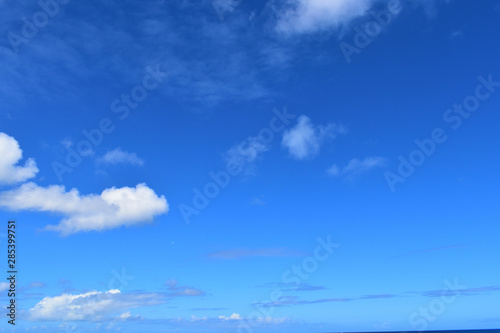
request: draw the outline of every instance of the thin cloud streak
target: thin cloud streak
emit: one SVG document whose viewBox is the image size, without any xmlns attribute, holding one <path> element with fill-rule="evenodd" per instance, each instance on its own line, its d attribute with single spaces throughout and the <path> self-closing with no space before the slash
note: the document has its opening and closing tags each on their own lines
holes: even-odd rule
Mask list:
<svg viewBox="0 0 500 333">
<path fill-rule="evenodd" d="M 206 256 L 213 259 L 238 259 L 252 257 L 296 257 L 304 255 L 304 253 L 298 252 L 283 248 L 271 248 L 269 249 L 238 249 L 219 251 L 210 253 Z"/>
</svg>

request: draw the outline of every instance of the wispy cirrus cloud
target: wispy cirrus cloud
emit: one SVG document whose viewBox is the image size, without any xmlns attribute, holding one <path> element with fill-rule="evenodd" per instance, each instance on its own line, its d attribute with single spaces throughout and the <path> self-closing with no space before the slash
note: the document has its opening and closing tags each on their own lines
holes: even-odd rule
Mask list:
<svg viewBox="0 0 500 333">
<path fill-rule="evenodd" d="M 232 13 L 241 2 L 243 0 L 213 0 L 212 4 L 216 12 L 219 17 L 220 21 L 224 21 L 225 15 L 225 14 L 229 14 Z"/>
<path fill-rule="evenodd" d="M 333 139 L 339 134 L 345 134 L 347 131 L 344 126 L 332 123 L 325 125 L 314 125 L 311 121 L 309 117 L 303 115 L 297 118 L 297 123 L 293 128 L 284 131 L 281 144 L 283 148 L 286 148 L 291 156 L 296 159 L 301 160 L 315 156 L 320 150 L 320 148 L 325 139 Z"/>
<path fill-rule="evenodd" d="M 277 301 L 273 301 L 259 302 L 253 304 L 266 307 L 275 306 L 286 306 L 297 305 L 316 304 L 320 303 L 341 302 L 348 302 L 354 300 L 353 298 L 325 298 L 313 300 L 301 300 L 296 296 L 281 296 Z"/>
<path fill-rule="evenodd" d="M 183 286 L 179 286 L 176 280 L 171 279 L 166 281 L 165 285 L 169 291 L 168 296 L 201 296 L 205 294 L 205 292 L 199 289 L 191 287 Z"/>
<path fill-rule="evenodd" d="M 248 167 L 250 165 L 258 158 L 260 154 L 269 150 L 271 144 L 262 142 L 258 137 L 254 136 L 250 136 L 240 143 L 233 146 L 227 151 L 225 152 L 224 156 L 227 166 L 234 165 L 240 166 L 242 168 Z"/>
<path fill-rule="evenodd" d="M 273 283 L 269 283 L 262 285 L 258 286 L 261 287 L 268 287 L 277 288 L 284 292 L 295 291 L 309 291 L 322 290 L 326 289 L 325 287 L 317 286 L 310 285 L 306 283 L 291 283 L 275 282 Z"/>
<path fill-rule="evenodd" d="M 407 293 L 420 295 L 426 297 L 461 296 L 476 296 L 485 293 L 500 292 L 500 285 L 494 285 L 492 286 L 478 287 L 468 288 L 466 287 L 454 289 L 449 288 L 440 290 L 414 291 L 397 294 L 390 293 L 376 294 L 370 294 L 353 297 L 330 297 L 308 300 L 301 299 L 297 296 L 284 295 L 275 301 L 267 301 L 254 303 L 254 305 L 264 306 L 268 307 L 273 306 L 287 306 L 300 305 L 324 303 L 337 302 L 346 302 L 363 301 L 381 299 L 389 299 L 401 297 L 407 297 Z"/>
<path fill-rule="evenodd" d="M 303 300 L 296 296 L 284 296 L 276 301 L 271 301 L 261 302 L 257 305 L 268 306 L 286 306 L 297 305 L 316 304 L 320 303 L 343 302 L 347 302 L 363 300 L 378 299 L 385 299 L 399 297 L 401 296 L 394 294 L 372 294 L 355 297 L 332 297 L 324 298 L 309 300 Z"/>
<path fill-rule="evenodd" d="M 76 87 L 82 87 L 81 83 L 99 79 L 100 83 L 115 87 L 133 84 L 143 75 L 140 71 L 148 64 L 158 63 L 169 72 L 169 82 L 161 87 L 158 92 L 198 104 L 203 102 L 205 107 L 227 100 L 243 101 L 264 98 L 270 95 L 261 76 L 262 72 L 253 65 L 268 55 L 262 53 L 258 60 L 248 52 L 247 46 L 254 40 L 253 34 L 242 35 L 240 27 L 245 27 L 246 20 L 227 20 L 223 25 L 214 13 L 212 1 L 203 3 L 151 1 L 145 5 L 131 4 L 129 10 L 122 10 L 122 4 L 110 2 L 99 6 L 98 16 L 106 16 L 113 13 L 113 24 L 104 24 L 102 20 L 89 20 L 86 15 L 76 15 L 71 11 L 61 10 L 58 17 L 25 44 L 20 45 L 18 53 L 13 52 L 11 45 L 0 45 L 0 55 L 5 61 L 0 64 L 0 74 L 10 84 L 0 83 L 0 88 L 8 96 L 16 96 L 16 102 L 29 94 L 57 99 L 63 90 L 66 98 L 78 100 L 80 93 Z M 27 6 L 12 3 L 6 12 L 18 14 L 5 15 L 5 23 L 0 29 L 3 36 L 11 31 L 21 35 L 22 22 L 21 17 L 32 17 L 35 12 L 42 9 L 35 4 Z M 94 8 L 86 3 L 71 3 L 75 13 L 85 13 Z M 189 8 L 190 15 L 185 15 L 180 18 L 175 13 Z M 223 1 L 224 10 L 231 9 L 231 1 Z M 192 43 L 193 33 L 199 34 L 198 43 Z M 182 24 L 188 24 L 189 29 L 180 28 Z M 132 21 L 135 29 L 127 28 Z M 240 44 L 246 38 L 245 46 Z"/>
<path fill-rule="evenodd" d="M 367 157 L 362 160 L 358 159 L 351 159 L 346 166 L 340 167 L 336 164 L 329 168 L 327 171 L 328 174 L 335 177 L 346 177 L 351 178 L 358 175 L 369 172 L 373 169 L 385 166 L 386 164 L 386 159 L 378 156 L 372 157 Z"/>
<path fill-rule="evenodd" d="M 189 310 L 196 311 L 214 311 L 227 310 L 227 308 L 223 307 L 213 307 L 209 308 L 192 308 Z"/>
<path fill-rule="evenodd" d="M 256 13 L 245 12 L 245 6 L 239 6 L 240 0 L 218 0 L 203 2 L 175 1 L 149 1 L 147 5 L 129 4 L 130 10 L 122 10 L 121 4 L 112 2 L 102 4 L 97 12 L 98 17 L 113 16 L 113 24 L 107 24 L 105 20 L 96 19 L 90 20 L 88 15 L 79 15 L 74 13 L 87 13 L 93 9 L 86 2 L 70 4 L 73 10 L 61 10 L 55 19 L 26 44 L 22 44 L 18 53 L 14 52 L 8 42 L 0 46 L 0 56 L 5 60 L 0 65 L 0 76 L 5 79 L 0 84 L 0 89 L 6 96 L 0 102 L 11 103 L 33 95 L 56 99 L 63 97 L 78 101 L 82 92 L 77 89 L 94 80 L 110 86 L 123 88 L 130 84 L 135 84 L 142 75 L 141 71 L 147 64 L 158 63 L 169 72 L 168 84 L 162 85 L 158 92 L 179 98 L 184 102 L 204 103 L 204 107 L 224 101 L 245 101 L 268 98 L 276 94 L 269 82 L 277 77 L 283 79 L 283 68 L 293 63 L 297 49 L 294 44 L 275 37 L 269 31 L 276 30 L 288 35 L 293 35 L 335 30 L 368 13 L 379 0 L 295 0 L 271 1 L 266 10 Z M 30 17 L 42 8 L 35 3 L 25 5 L 12 1 L 2 12 L 4 25 L 0 29 L 0 33 L 5 36 L 10 32 L 21 34 L 23 16 Z M 414 1 L 433 13 L 437 0 L 420 0 Z M 190 15 L 179 16 L 174 13 L 188 9 Z M 192 43 L 193 34 L 200 34 L 197 43 Z M 254 19 L 258 24 L 249 21 L 250 13 Z M 128 29 L 131 21 L 135 29 Z M 225 24 L 220 23 L 221 13 Z"/>
<path fill-rule="evenodd" d="M 450 290 L 436 290 L 426 291 L 421 293 L 423 296 L 432 297 L 453 296 L 455 295 L 466 296 L 473 296 L 478 295 L 482 293 L 488 293 L 500 291 L 500 284 L 495 286 L 476 287 L 470 288 L 465 288 Z"/>
<path fill-rule="evenodd" d="M 377 11 L 375 5 L 387 3 L 379 0 L 284 0 L 281 6 L 275 6 L 276 23 L 275 27 L 278 32 L 286 36 L 320 33 L 321 32 L 330 32 L 337 33 L 343 30 L 354 20 L 370 15 Z M 436 16 L 438 3 L 443 2 L 447 3 L 452 0 L 415 0 L 412 5 L 423 7 L 428 17 L 432 17 Z M 396 2 L 396 6 L 403 6 L 402 2 Z"/>
<path fill-rule="evenodd" d="M 384 299 L 397 297 L 396 295 L 392 294 L 377 294 L 373 295 L 367 295 L 359 297 L 358 299 Z"/>
<path fill-rule="evenodd" d="M 287 35 L 311 33 L 333 29 L 339 29 L 341 26 L 349 24 L 353 19 L 366 14 L 377 0 L 286 0 L 284 5 L 277 10 L 277 18 L 276 30 Z"/>
</svg>

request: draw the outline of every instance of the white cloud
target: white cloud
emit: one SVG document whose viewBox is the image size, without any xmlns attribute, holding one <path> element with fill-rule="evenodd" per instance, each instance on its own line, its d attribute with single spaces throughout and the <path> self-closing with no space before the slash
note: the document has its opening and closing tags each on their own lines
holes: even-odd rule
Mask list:
<svg viewBox="0 0 500 333">
<path fill-rule="evenodd" d="M 72 142 L 71 138 L 68 137 L 64 138 L 61 142 L 61 146 L 62 144 L 65 148 L 69 148 L 73 146 L 73 140 Z"/>
<path fill-rule="evenodd" d="M 233 313 L 229 316 L 221 315 L 217 317 L 200 317 L 193 315 L 189 318 L 175 318 L 167 319 L 167 322 L 178 324 L 189 323 L 191 329 L 195 325 L 206 328 L 209 325 L 222 325 L 219 327 L 223 327 L 237 329 L 247 327 L 247 323 L 258 323 L 258 326 L 264 326 L 279 325 L 285 323 L 289 323 L 290 319 L 287 317 L 280 317 L 276 318 L 268 316 L 262 316 L 258 317 L 254 316 L 244 317 L 237 313 Z"/>
<path fill-rule="evenodd" d="M 83 157 L 93 156 L 95 153 L 96 152 L 92 149 L 90 148 L 88 149 L 79 151 L 79 154 Z"/>
<path fill-rule="evenodd" d="M 136 316 L 131 315 L 130 311 L 127 311 L 116 318 L 117 320 L 124 321 L 131 321 L 144 319 L 143 317 L 139 315 L 134 315 Z"/>
<path fill-rule="evenodd" d="M 274 318 L 269 316 L 265 317 L 248 317 L 246 318 L 237 313 L 233 313 L 232 315 L 228 317 L 224 315 L 219 316 L 218 319 L 225 321 L 240 321 L 245 320 L 249 321 L 251 320 L 259 323 L 268 324 L 280 324 L 285 322 L 289 320 L 288 319 L 287 317 L 278 318 Z"/>
<path fill-rule="evenodd" d="M 10 285 L 10 283 L 4 282 L 0 282 L 0 292 L 3 292 L 9 289 Z"/>
<path fill-rule="evenodd" d="M 298 118 L 298 122 L 296 126 L 283 132 L 282 146 L 288 150 L 291 156 L 297 159 L 304 159 L 316 155 L 319 151 L 321 145 L 325 138 L 333 138 L 338 134 L 342 134 L 346 133 L 345 127 L 335 124 L 328 124 L 326 127 L 321 125 L 317 126 L 313 125 L 307 116 L 302 115 Z"/>
<path fill-rule="evenodd" d="M 240 4 L 241 0 L 213 0 L 212 4 L 218 15 L 220 20 L 223 21 L 224 19 L 224 15 L 226 12 L 229 13 L 233 12 L 238 5 Z"/>
<path fill-rule="evenodd" d="M 126 312 L 119 316 L 119 318 L 122 318 L 120 319 L 125 320 L 131 317 L 131 315 L 129 311 L 127 312 Z"/>
<path fill-rule="evenodd" d="M 288 319 L 287 317 L 275 318 L 268 316 L 264 317 L 258 317 L 256 321 L 260 323 L 273 324 L 279 324 L 288 321 Z"/>
<path fill-rule="evenodd" d="M 220 316 L 217 318 L 221 319 L 226 320 L 243 320 L 244 318 L 238 314 L 234 313 L 229 317 L 227 317 L 223 315 L 224 316 Z"/>
<path fill-rule="evenodd" d="M 352 20 L 360 16 L 365 15 L 377 0 L 287 0 L 285 8 L 278 12 L 277 30 L 286 34 L 301 33 L 310 33 L 339 27 L 347 24 Z"/>
<path fill-rule="evenodd" d="M 105 164 L 127 164 L 141 166 L 143 165 L 144 161 L 138 157 L 135 153 L 130 153 L 121 149 L 122 148 L 116 148 L 115 150 L 109 151 L 102 157 L 97 161 Z"/>
<path fill-rule="evenodd" d="M 330 175 L 338 177 L 343 176 L 351 177 L 357 175 L 367 172 L 374 168 L 383 167 L 386 163 L 385 159 L 381 157 L 368 157 L 363 160 L 355 159 L 350 160 L 348 164 L 345 167 L 341 168 L 336 165 L 334 165 L 329 169 L 327 171 Z"/>
<path fill-rule="evenodd" d="M 5 184 L 13 184 L 23 182 L 34 177 L 39 170 L 36 165 L 35 161 L 31 158 L 27 160 L 24 166 L 17 165 L 22 157 L 22 152 L 17 141 L 12 137 L 0 131 L 0 185 Z"/>
<path fill-rule="evenodd" d="M 28 320 L 35 321 L 99 321 L 105 319 L 107 315 L 116 313 L 127 309 L 160 304 L 164 302 L 163 298 L 160 294 L 152 293 L 136 293 L 122 294 L 119 290 L 115 289 L 104 292 L 93 291 L 82 294 L 65 294 L 53 297 L 45 297 L 32 308 L 29 311 Z M 130 315 L 129 311 L 117 317 L 121 320 L 129 320 L 138 318 Z"/>
<path fill-rule="evenodd" d="M 452 1 L 450 0 L 417 0 L 416 3 L 417 4 L 422 6 L 426 14 L 429 18 L 433 18 L 437 15 L 438 9 L 438 4 L 443 2 L 447 4 L 448 3 Z"/>
<path fill-rule="evenodd" d="M 66 191 L 64 186 L 54 185 L 47 187 L 41 187 L 34 183 L 30 182 L 22 185 L 16 189 L 0 193 L 0 207 L 16 210 L 28 210 L 50 212 L 61 214 L 65 216 L 58 225 L 50 225 L 45 229 L 58 231 L 65 235 L 85 231 L 100 231 L 125 226 L 137 225 L 150 221 L 156 216 L 168 212 L 168 204 L 164 196 L 158 197 L 155 192 L 144 184 L 138 184 L 135 188 L 127 187 L 117 188 L 113 187 L 106 189 L 100 194 L 81 195 L 77 189 Z"/>
</svg>

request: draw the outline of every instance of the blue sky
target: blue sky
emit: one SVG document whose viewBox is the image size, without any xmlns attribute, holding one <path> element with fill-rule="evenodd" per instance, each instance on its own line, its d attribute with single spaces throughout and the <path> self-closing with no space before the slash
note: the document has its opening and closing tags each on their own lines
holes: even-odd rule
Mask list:
<svg viewBox="0 0 500 333">
<path fill-rule="evenodd" d="M 0 240 L 6 246 L 7 220 L 16 220 L 18 275 L 16 300 L 18 307 L 17 330 L 43 332 L 302 332 L 498 328 L 500 292 L 498 261 L 499 210 L 498 137 L 500 101 L 499 45 L 495 31 L 500 31 L 500 5 L 497 1 L 377 0 L 159 1 L 47 1 L 26 3 L 4 0 L 0 2 L 0 104 L 0 219 L 5 224 Z M 2 305 L 9 303 L 7 282 L 0 283 Z M 0 331 L 11 332 L 4 310 Z"/>
</svg>

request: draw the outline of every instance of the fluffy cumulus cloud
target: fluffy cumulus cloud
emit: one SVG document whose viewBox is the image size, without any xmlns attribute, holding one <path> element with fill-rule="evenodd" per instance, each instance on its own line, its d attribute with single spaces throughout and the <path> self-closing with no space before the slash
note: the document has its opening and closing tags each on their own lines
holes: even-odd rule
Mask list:
<svg viewBox="0 0 500 333">
<path fill-rule="evenodd" d="M 34 177 L 39 170 L 38 169 L 34 160 L 30 158 L 26 161 L 24 165 L 17 165 L 22 158 L 22 151 L 17 141 L 12 137 L 0 131 L 0 185 L 20 183 Z"/>
<path fill-rule="evenodd" d="M 24 183 L 18 187 L 0 193 L 0 207 L 12 210 L 26 210 L 56 213 L 65 216 L 58 225 L 46 226 L 47 230 L 54 230 L 66 235 L 82 231 L 97 231 L 139 224 L 151 221 L 156 216 L 168 212 L 168 204 L 164 196 L 158 196 L 154 191 L 144 184 L 139 184 L 135 187 L 110 188 L 106 189 L 100 194 L 81 195 L 77 189 L 66 190 L 64 186 L 56 185 L 42 187 L 32 182 L 25 182 L 39 171 L 33 159 L 28 159 L 24 166 L 17 165 L 22 157 L 22 152 L 17 141 L 12 137 L 0 131 L 0 185 L 7 184 Z M 106 163 L 126 163 L 142 165 L 142 161 L 134 154 L 127 153 L 118 148 L 106 154 L 103 158 Z"/>
<path fill-rule="evenodd" d="M 286 34 L 290 34 L 313 33 L 318 31 L 336 28 L 347 24 L 352 20 L 367 13 L 377 0 L 286 0 L 286 6 L 278 11 L 278 15 L 277 30 Z"/>
<path fill-rule="evenodd" d="M 108 152 L 105 155 L 98 159 L 98 162 L 104 164 L 128 164 L 132 165 L 141 166 L 144 164 L 144 161 L 138 157 L 135 153 L 130 153 L 121 149 L 120 147 Z"/>
<path fill-rule="evenodd" d="M 306 116 L 303 115 L 298 118 L 298 122 L 296 126 L 283 132 L 282 146 L 288 150 L 291 156 L 297 159 L 304 159 L 316 155 L 319 151 L 321 145 L 326 138 L 334 138 L 339 134 L 343 134 L 347 132 L 343 126 L 331 123 L 325 126 L 312 124 L 311 120 Z"/>
<path fill-rule="evenodd" d="M 138 184 L 135 188 L 127 187 L 106 189 L 100 194 L 81 195 L 77 189 L 66 191 L 64 186 L 55 185 L 43 187 L 29 181 L 17 188 L 0 194 L 0 206 L 13 210 L 28 210 L 58 213 L 65 216 L 58 225 L 47 226 L 46 229 L 58 231 L 65 235 L 83 231 L 98 231 L 120 227 L 141 224 L 152 220 L 155 216 L 166 213 L 168 209 L 168 204 L 164 196 L 158 196 L 154 191 L 144 184 Z"/>
<path fill-rule="evenodd" d="M 368 157 L 362 160 L 355 159 L 350 160 L 346 166 L 342 168 L 334 164 L 327 172 L 331 175 L 337 177 L 343 176 L 350 177 L 364 173 L 365 173 L 375 168 L 382 167 L 386 165 L 386 160 L 381 157 Z"/>
<path fill-rule="evenodd" d="M 27 319 L 33 321 L 97 321 L 106 320 L 107 316 L 112 314 L 119 313 L 127 309 L 135 308 L 145 306 L 150 306 L 165 303 L 162 295 L 155 293 L 135 293 L 123 294 L 119 290 L 115 289 L 104 292 L 93 291 L 82 294 L 65 294 L 57 296 L 44 298 L 28 311 L 28 315 Z M 126 312 L 117 317 L 119 320 L 128 320 L 139 317 L 130 315 L 130 312 Z"/>
</svg>

